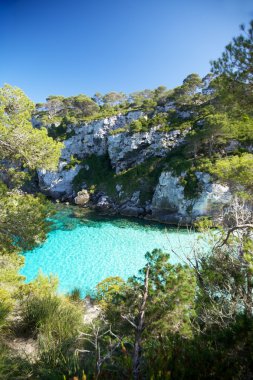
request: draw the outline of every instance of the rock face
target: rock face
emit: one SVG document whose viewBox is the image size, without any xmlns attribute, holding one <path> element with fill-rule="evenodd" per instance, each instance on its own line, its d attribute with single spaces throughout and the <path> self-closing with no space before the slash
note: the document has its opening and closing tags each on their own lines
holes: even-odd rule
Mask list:
<svg viewBox="0 0 253 380">
<path fill-rule="evenodd" d="M 129 200 L 120 205 L 119 210 L 120 214 L 126 216 L 133 216 L 135 217 L 144 216 L 146 213 L 145 207 L 142 207 L 140 204 L 140 198 L 139 200 L 140 195 L 140 191 L 137 191 L 133 193 Z"/>
<path fill-rule="evenodd" d="M 53 172 L 47 171 L 43 169 L 38 172 L 39 184 L 41 191 L 47 195 L 55 199 L 59 199 L 64 200 L 70 198 L 74 196 L 72 182 L 75 177 L 78 173 L 81 168 L 81 165 L 76 165 L 72 168 L 68 170 L 63 170 L 67 163 L 60 163 L 58 171 Z"/>
<path fill-rule="evenodd" d="M 176 130 L 169 132 L 163 132 L 159 131 L 159 126 L 152 128 L 147 132 L 135 133 L 131 135 L 128 133 L 120 133 L 116 135 L 109 136 L 108 141 L 108 151 L 111 162 L 117 173 L 132 166 L 145 161 L 147 159 L 154 156 L 161 157 L 165 156 L 173 148 L 181 144 L 188 131 L 183 132 Z"/>
<path fill-rule="evenodd" d="M 122 128 L 133 121 L 143 116 L 143 111 L 136 111 L 134 112 L 130 112 L 126 115 L 122 115 L 114 116 L 99 120 L 95 120 L 91 122 L 88 122 L 81 126 L 71 125 L 68 128 L 66 133 L 74 135 L 68 139 L 64 141 L 65 147 L 62 152 L 62 160 L 70 161 L 71 156 L 76 156 L 80 158 L 83 158 L 92 154 L 100 156 L 106 154 L 108 150 L 108 137 L 110 132 L 117 129 Z"/>
<path fill-rule="evenodd" d="M 110 135 L 111 132 L 124 127 L 144 115 L 142 111 L 134 111 L 125 115 L 121 115 L 94 121 L 85 124 L 81 126 L 69 126 L 67 132 L 74 135 L 64 142 L 65 148 L 63 149 L 61 159 L 69 162 L 72 156 L 83 158 L 93 154 L 100 156 L 108 153 L 113 167 L 117 173 L 132 166 L 144 161 L 153 156 L 164 156 L 173 148 L 181 143 L 188 131 L 175 130 L 167 133 L 160 131 L 160 125 L 156 126 L 150 129 L 150 131 L 131 134 L 127 132 L 123 132 L 116 134 Z"/>
<path fill-rule="evenodd" d="M 198 196 L 193 199 L 187 199 L 184 193 L 184 187 L 180 184 L 180 180 L 184 175 L 182 172 L 181 176 L 175 176 L 170 172 L 163 172 L 159 178 L 159 182 L 155 190 L 152 201 L 152 218 L 165 222 L 186 224 L 190 223 L 197 218 L 201 216 L 218 216 L 221 208 L 229 202 L 231 198 L 231 194 L 228 187 L 215 183 L 211 182 L 211 178 L 209 174 L 200 172 L 195 173 L 200 185 L 201 190 Z"/>
<path fill-rule="evenodd" d="M 47 195 L 55 199 L 59 198 L 63 200 L 75 197 L 72 181 L 78 173 L 81 168 L 81 165 L 75 165 L 73 168 L 65 169 L 70 162 L 72 157 L 84 158 L 92 154 L 100 156 L 104 155 L 108 153 L 108 139 L 110 131 L 123 127 L 142 116 L 143 116 L 143 111 L 136 111 L 134 112 L 130 112 L 126 115 L 120 115 L 107 118 L 100 120 L 96 120 L 85 124 L 81 126 L 73 125 L 69 125 L 67 131 L 68 134 L 74 135 L 63 142 L 65 146 L 62 152 L 58 170 L 54 172 L 43 170 L 38 171 L 39 185 L 41 191 Z"/>
</svg>

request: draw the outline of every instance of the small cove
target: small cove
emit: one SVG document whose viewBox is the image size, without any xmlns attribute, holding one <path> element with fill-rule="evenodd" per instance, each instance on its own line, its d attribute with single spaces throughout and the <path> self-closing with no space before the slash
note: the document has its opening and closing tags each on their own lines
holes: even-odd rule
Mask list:
<svg viewBox="0 0 253 380">
<path fill-rule="evenodd" d="M 53 274 L 59 277 L 59 291 L 65 293 L 79 287 L 83 295 L 91 294 L 97 283 L 108 277 L 119 276 L 125 279 L 136 274 L 145 264 L 145 252 L 158 248 L 171 254 L 171 263 L 179 262 L 178 257 L 171 252 L 174 251 L 181 255 L 189 253 L 196 235 L 186 230 L 145 221 L 104 216 L 82 209 L 70 206 L 60 207 L 53 220 L 54 226 L 47 239 L 41 246 L 25 253 L 25 264 L 20 273 L 25 276 L 28 283 L 38 276 L 39 271 L 46 275 Z M 184 246 L 184 252 L 181 251 Z"/>
</svg>

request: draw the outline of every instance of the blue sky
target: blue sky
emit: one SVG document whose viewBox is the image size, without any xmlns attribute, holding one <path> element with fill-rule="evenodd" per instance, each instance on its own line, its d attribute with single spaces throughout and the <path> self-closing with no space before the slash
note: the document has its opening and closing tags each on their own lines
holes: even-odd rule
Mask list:
<svg viewBox="0 0 253 380">
<path fill-rule="evenodd" d="M 89 0 L 0 0 L 0 55 L 0 85 L 7 83 L 21 87 L 33 101 L 44 101 L 48 95 L 53 94 L 69 96 L 81 93 L 92 95 L 96 92 L 122 91 L 127 93 L 148 88 L 154 88 L 162 84 L 170 88 L 179 85 L 188 74 L 195 72 L 203 76 L 209 71 L 211 59 L 217 59 L 228 42 L 239 33 L 239 24 L 248 22 L 253 16 L 253 0 Z"/>
</svg>

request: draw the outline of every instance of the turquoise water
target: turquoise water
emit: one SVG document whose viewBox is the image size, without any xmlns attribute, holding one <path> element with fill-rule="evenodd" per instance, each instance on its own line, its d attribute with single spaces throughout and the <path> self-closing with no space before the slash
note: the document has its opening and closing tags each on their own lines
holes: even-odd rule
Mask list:
<svg viewBox="0 0 253 380">
<path fill-rule="evenodd" d="M 145 252 L 158 248 L 170 253 L 172 248 L 181 254 L 183 245 L 186 252 L 189 248 L 194 237 L 185 230 L 178 230 L 174 228 L 169 228 L 162 225 L 125 219 L 102 217 L 71 207 L 66 207 L 56 214 L 54 222 L 54 228 L 49 234 L 44 244 L 33 250 L 25 253 L 25 265 L 20 273 L 26 276 L 27 282 L 34 279 L 40 270 L 47 275 L 52 273 L 59 277 L 59 292 L 69 292 L 76 287 L 80 288 L 84 296 L 93 290 L 98 282 L 110 276 L 119 276 L 125 279 L 137 273 L 145 264 Z M 172 254 L 171 261 L 175 263 L 179 259 Z"/>
</svg>

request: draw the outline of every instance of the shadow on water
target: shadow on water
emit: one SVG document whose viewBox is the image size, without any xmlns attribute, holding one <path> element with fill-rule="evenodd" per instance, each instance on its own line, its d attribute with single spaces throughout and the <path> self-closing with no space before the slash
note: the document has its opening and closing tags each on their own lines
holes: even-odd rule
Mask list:
<svg viewBox="0 0 253 380">
<path fill-rule="evenodd" d="M 157 230 L 166 232 L 170 231 L 174 231 L 178 228 L 175 226 L 170 226 L 162 224 L 158 222 L 135 218 L 104 214 L 94 210 L 86 208 L 81 208 L 77 206 L 65 205 L 59 204 L 61 205 L 56 205 L 56 213 L 52 219 L 52 230 L 58 230 L 69 231 L 73 230 L 81 225 L 85 225 L 85 227 L 90 227 L 100 229 L 107 223 L 111 224 L 120 228 L 127 228 L 135 225 L 139 227 L 143 225 L 143 228 L 156 231 Z M 180 230 L 187 230 L 183 227 L 180 227 Z"/>
</svg>

